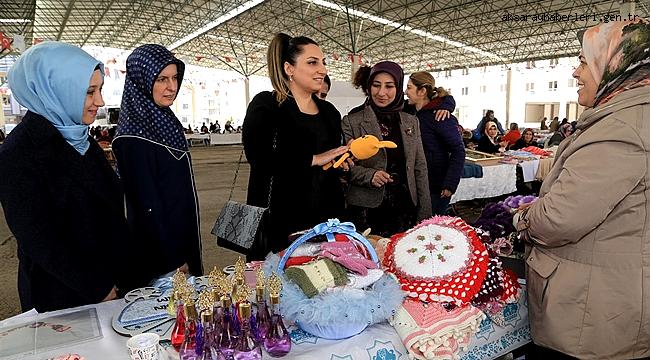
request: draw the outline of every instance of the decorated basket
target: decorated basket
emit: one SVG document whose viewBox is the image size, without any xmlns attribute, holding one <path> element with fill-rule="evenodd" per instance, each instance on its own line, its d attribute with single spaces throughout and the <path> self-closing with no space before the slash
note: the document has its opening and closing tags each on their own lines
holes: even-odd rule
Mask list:
<svg viewBox="0 0 650 360">
<path fill-rule="evenodd" d="M 319 224 L 302 235 L 280 256 L 271 253 L 267 258 L 264 266 L 266 272 L 276 271 L 283 281 L 280 304 L 280 311 L 286 320 L 294 323 L 303 330 L 321 338 L 332 339 L 342 339 L 356 335 L 370 325 L 384 321 L 393 315 L 404 299 L 404 293 L 400 290 L 400 286 L 393 276 L 382 271 L 379 278 L 371 285 L 358 290 L 346 286 L 337 288 L 333 291 L 325 291 L 311 297 L 307 296 L 301 288 L 285 274 L 285 265 L 292 254 L 304 244 L 316 244 L 340 240 L 342 236 L 363 250 L 368 260 L 373 262 L 377 269 L 381 268 L 376 252 L 367 239 L 357 232 L 352 223 L 341 223 L 336 219 L 332 219 L 327 222 Z"/>
</svg>

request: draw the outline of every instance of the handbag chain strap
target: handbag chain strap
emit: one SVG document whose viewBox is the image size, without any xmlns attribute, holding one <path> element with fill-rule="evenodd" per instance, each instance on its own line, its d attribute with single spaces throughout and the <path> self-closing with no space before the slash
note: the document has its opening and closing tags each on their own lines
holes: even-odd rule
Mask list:
<svg viewBox="0 0 650 360">
<path fill-rule="evenodd" d="M 228 200 L 229 201 L 231 200 L 238 175 L 241 165 L 244 152 L 244 148 L 242 147 L 235 174 L 232 184 Z M 269 208 L 271 203 L 271 198 L 273 182 L 273 174 L 271 174 L 269 186 L 269 191 L 267 201 L 267 208 Z M 277 146 L 277 132 L 278 131 L 274 132 L 272 148 L 275 153 Z"/>
</svg>

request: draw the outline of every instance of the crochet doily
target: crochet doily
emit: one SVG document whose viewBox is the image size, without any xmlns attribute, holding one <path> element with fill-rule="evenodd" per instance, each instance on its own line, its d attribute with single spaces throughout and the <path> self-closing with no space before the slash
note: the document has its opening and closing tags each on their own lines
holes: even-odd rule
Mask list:
<svg viewBox="0 0 650 360">
<path fill-rule="evenodd" d="M 435 217 L 423 222 L 405 233 L 394 235 L 387 246 L 383 262 L 389 272 L 395 273 L 403 289 L 410 297 L 425 301 L 453 302 L 459 306 L 470 302 L 482 287 L 489 261 L 489 256 L 485 247 L 472 228 L 459 218 L 445 217 Z"/>
</svg>

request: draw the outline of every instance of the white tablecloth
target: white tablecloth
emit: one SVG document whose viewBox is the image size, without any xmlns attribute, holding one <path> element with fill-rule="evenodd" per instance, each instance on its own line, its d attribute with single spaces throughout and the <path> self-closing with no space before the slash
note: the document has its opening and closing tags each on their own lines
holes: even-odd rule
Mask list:
<svg viewBox="0 0 650 360">
<path fill-rule="evenodd" d="M 293 326 L 289 327 L 293 342 L 291 352 L 284 358 L 310 360 L 315 359 L 344 360 L 409 359 L 406 350 L 394 329 L 385 322 L 368 328 L 359 335 L 343 340 L 328 340 L 315 337 Z M 478 360 L 493 359 L 530 342 L 526 296 L 524 291 L 518 303 L 509 305 L 505 312 L 506 328 L 497 326 L 487 319 L 482 322 L 470 345 L 468 351 L 461 354 L 462 360 Z M 101 340 L 96 340 L 40 354 L 25 357 L 21 359 L 45 359 L 62 354 L 75 353 L 85 356 L 89 360 L 129 360 L 126 345 L 127 338 L 116 333 L 111 326 L 111 319 L 123 305 L 123 300 L 116 300 L 87 307 L 96 307 L 103 336 Z M 23 314 L 0 322 L 0 326 L 7 326 L 24 322 L 27 314 Z M 172 349 L 167 350 L 168 359 L 178 359 L 177 353 Z M 264 359 L 271 359 L 265 352 Z"/>
<path fill-rule="evenodd" d="M 498 164 L 490 166 L 483 166 L 483 178 L 462 178 L 455 193 L 452 197 L 450 203 L 454 203 L 459 201 L 470 200 L 480 198 L 489 198 L 516 192 L 516 165 L 512 164 Z"/>
</svg>

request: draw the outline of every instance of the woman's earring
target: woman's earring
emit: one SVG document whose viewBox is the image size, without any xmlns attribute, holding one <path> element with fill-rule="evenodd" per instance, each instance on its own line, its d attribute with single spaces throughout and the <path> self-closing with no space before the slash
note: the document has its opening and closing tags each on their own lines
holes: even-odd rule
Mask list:
<svg viewBox="0 0 650 360">
<path fill-rule="evenodd" d="M 293 79 L 292 75 L 289 76 L 291 83 L 293 80 Z"/>
</svg>

